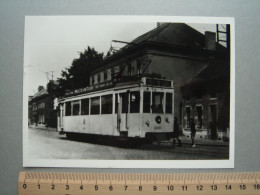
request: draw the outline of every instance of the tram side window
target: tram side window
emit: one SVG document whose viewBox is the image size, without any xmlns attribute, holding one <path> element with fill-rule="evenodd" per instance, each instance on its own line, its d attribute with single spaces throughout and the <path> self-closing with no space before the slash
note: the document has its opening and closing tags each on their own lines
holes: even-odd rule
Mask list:
<svg viewBox="0 0 260 195">
<path fill-rule="evenodd" d="M 82 99 L 81 102 L 81 115 L 89 115 L 89 99 L 88 98 L 86 99 Z"/>
<path fill-rule="evenodd" d="M 65 110 L 66 108 L 65 112 L 65 116 L 71 116 L 71 102 L 67 102 L 65 103 L 66 107 Z"/>
<path fill-rule="evenodd" d="M 72 102 L 72 115 L 74 116 L 79 115 L 80 111 L 80 102 L 79 101 L 76 101 Z"/>
<path fill-rule="evenodd" d="M 94 115 L 101 113 L 100 112 L 100 97 L 93 97 L 95 98 L 91 98 L 91 114 Z"/>
<path fill-rule="evenodd" d="M 135 92 L 131 92 L 130 95 L 130 113 L 139 113 L 140 107 L 140 92 L 136 92 L 138 91 Z"/>
<path fill-rule="evenodd" d="M 151 99 L 151 92 L 144 92 L 143 105 L 143 113 L 150 113 L 150 109 Z"/>
<path fill-rule="evenodd" d="M 152 103 L 153 103 L 152 106 L 152 112 L 155 113 L 163 113 L 163 102 L 164 94 L 161 92 L 153 92 Z"/>
<path fill-rule="evenodd" d="M 172 113 L 172 93 L 166 93 L 166 113 Z"/>
<path fill-rule="evenodd" d="M 106 96 L 102 96 L 101 99 L 101 105 L 102 103 L 101 108 L 101 114 L 112 114 L 113 96 L 111 95 L 104 95 Z"/>
</svg>

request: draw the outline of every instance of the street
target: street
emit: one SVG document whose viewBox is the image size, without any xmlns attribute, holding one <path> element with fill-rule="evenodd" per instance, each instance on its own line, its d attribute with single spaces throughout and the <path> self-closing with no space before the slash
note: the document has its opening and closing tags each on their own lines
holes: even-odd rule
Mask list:
<svg viewBox="0 0 260 195">
<path fill-rule="evenodd" d="M 75 140 L 66 138 L 66 135 L 59 135 L 58 132 L 52 130 L 36 129 L 28 128 L 29 152 L 29 156 L 33 159 L 79 159 L 102 160 L 192 160 L 209 159 L 213 160 L 220 159 L 229 159 L 229 147 L 225 145 L 216 146 L 214 145 L 200 145 L 199 141 L 197 141 L 197 148 L 191 148 L 191 144 L 187 142 L 183 143 L 182 147 L 177 146 L 173 149 L 172 143 L 168 141 L 162 142 L 159 144 L 155 142 L 151 144 L 145 144 L 134 147 L 120 147 L 116 145 L 104 145 L 75 139 Z"/>
</svg>

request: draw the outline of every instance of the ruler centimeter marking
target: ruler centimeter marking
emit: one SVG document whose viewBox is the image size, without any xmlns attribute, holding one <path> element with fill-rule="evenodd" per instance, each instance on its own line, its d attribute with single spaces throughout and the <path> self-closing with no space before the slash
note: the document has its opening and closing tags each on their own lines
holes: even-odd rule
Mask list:
<svg viewBox="0 0 260 195">
<path fill-rule="evenodd" d="M 60 173 L 38 172 L 20 172 L 18 182 L 18 194 L 21 195 L 78 195 L 97 195 L 112 194 L 110 195 L 133 194 L 148 195 L 152 194 L 156 195 L 163 194 L 198 194 L 202 195 L 211 193 L 224 195 L 227 194 L 241 194 L 245 195 L 250 194 L 260 194 L 260 172 L 244 173 L 192 173 L 152 174 L 138 174 L 104 173 Z"/>
</svg>

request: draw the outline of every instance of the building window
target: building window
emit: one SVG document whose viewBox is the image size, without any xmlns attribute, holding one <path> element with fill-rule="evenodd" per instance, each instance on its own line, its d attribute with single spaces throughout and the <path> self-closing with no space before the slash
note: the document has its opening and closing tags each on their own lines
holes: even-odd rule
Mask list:
<svg viewBox="0 0 260 195">
<path fill-rule="evenodd" d="M 115 74 L 114 68 L 111 68 L 111 80 L 114 80 Z"/>
<path fill-rule="evenodd" d="M 153 92 L 152 101 L 152 112 L 155 113 L 163 113 L 163 102 L 164 94 L 161 92 Z"/>
<path fill-rule="evenodd" d="M 190 128 L 190 116 L 191 112 L 190 107 L 185 107 L 185 111 L 187 119 L 186 120 L 186 127 L 189 128 Z"/>
<path fill-rule="evenodd" d="M 95 115 L 100 114 L 100 97 L 93 97 L 95 98 L 91 98 L 91 115 Z"/>
<path fill-rule="evenodd" d="M 90 76 L 90 85 L 93 85 L 93 78 L 94 77 Z"/>
<path fill-rule="evenodd" d="M 45 107 L 45 102 L 41 102 L 40 104 L 39 102 L 38 108 L 40 109 L 44 109 Z"/>
<path fill-rule="evenodd" d="M 89 115 L 89 98 L 85 99 L 82 99 L 81 102 L 81 115 Z"/>
<path fill-rule="evenodd" d="M 66 102 L 65 105 L 65 116 L 71 116 L 71 102 Z"/>
<path fill-rule="evenodd" d="M 95 79 L 93 75 L 92 77 L 92 85 L 94 85 L 95 81 Z"/>
<path fill-rule="evenodd" d="M 141 59 L 138 59 L 137 62 L 137 74 L 140 75 L 141 73 Z"/>
<path fill-rule="evenodd" d="M 104 72 L 104 81 L 108 80 L 107 79 L 107 72 Z"/>
<path fill-rule="evenodd" d="M 150 113 L 151 98 L 151 92 L 144 92 L 143 105 L 143 113 Z"/>
<path fill-rule="evenodd" d="M 128 68 L 127 67 L 128 71 L 128 76 L 131 76 L 132 74 L 132 64 L 129 62 L 127 66 Z"/>
<path fill-rule="evenodd" d="M 102 103 L 101 108 L 101 114 L 112 114 L 112 105 L 113 99 L 112 95 L 105 95 L 107 96 L 102 96 L 101 99 L 101 105 Z"/>
<path fill-rule="evenodd" d="M 140 92 L 134 91 L 136 92 L 131 92 L 130 95 L 130 113 L 139 113 L 140 111 Z"/>
<path fill-rule="evenodd" d="M 214 99 L 212 98 L 217 98 L 217 94 L 215 93 L 211 93 L 210 96 L 210 98 Z"/>
<path fill-rule="evenodd" d="M 166 93 L 166 111 L 164 112 L 168 113 L 172 113 L 172 98 L 173 100 L 172 96 L 173 97 L 172 93 Z"/>
<path fill-rule="evenodd" d="M 33 103 L 33 111 L 37 110 L 37 104 L 35 103 Z"/>
<path fill-rule="evenodd" d="M 197 128 L 201 129 L 203 124 L 203 113 L 202 106 L 196 106 L 197 113 L 198 119 Z"/>
<path fill-rule="evenodd" d="M 72 102 L 72 115 L 75 116 L 80 114 L 80 101 L 76 101 Z"/>
<path fill-rule="evenodd" d="M 136 67 L 136 63 L 134 63 L 133 65 L 132 63 L 131 70 L 131 75 L 136 75 L 137 74 Z"/>
<path fill-rule="evenodd" d="M 97 82 L 99 83 L 101 81 L 101 77 L 99 73 L 97 76 Z"/>
<path fill-rule="evenodd" d="M 39 117 L 39 124 L 44 124 L 45 122 L 45 115 L 44 114 L 40 114 Z"/>
</svg>

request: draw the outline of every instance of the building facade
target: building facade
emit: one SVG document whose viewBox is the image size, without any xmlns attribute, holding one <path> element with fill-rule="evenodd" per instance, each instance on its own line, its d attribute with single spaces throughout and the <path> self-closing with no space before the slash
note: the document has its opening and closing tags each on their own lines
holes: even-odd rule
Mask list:
<svg viewBox="0 0 260 195">
<path fill-rule="evenodd" d="M 183 101 L 183 130 L 184 134 L 188 137 L 190 136 L 190 129 L 189 122 L 192 118 L 195 121 L 197 133 L 197 138 L 221 139 L 225 141 L 229 141 L 229 122 L 230 93 L 230 72 L 229 57 L 222 59 L 226 59 L 226 63 L 214 61 L 214 63 L 204 69 L 199 73 L 190 81 L 182 87 Z"/>
<path fill-rule="evenodd" d="M 57 112 L 55 107 L 54 106 L 54 98 L 51 97 L 43 86 L 39 86 L 38 88 L 38 92 L 32 96 L 29 97 L 28 106 L 28 121 L 29 125 L 40 127 L 56 127 L 57 125 Z"/>
</svg>

